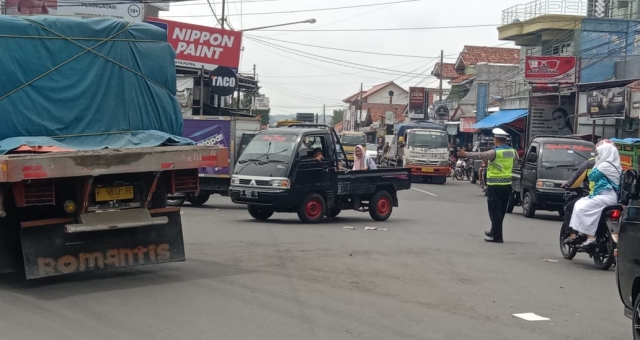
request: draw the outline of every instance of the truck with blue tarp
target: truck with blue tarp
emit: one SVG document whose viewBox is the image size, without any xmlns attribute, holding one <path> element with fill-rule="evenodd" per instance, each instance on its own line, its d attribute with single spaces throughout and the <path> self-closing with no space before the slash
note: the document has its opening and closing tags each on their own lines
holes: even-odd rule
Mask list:
<svg viewBox="0 0 640 340">
<path fill-rule="evenodd" d="M 168 43 L 165 31 L 152 25 L 102 18 L 83 19 L 45 16 L 0 16 L 0 39 L 2 80 L 0 84 L 0 266 L 0 273 L 24 269 L 27 279 L 91 271 L 186 260 L 179 207 L 166 207 L 166 195 L 178 192 L 198 192 L 198 168 L 228 166 L 227 149 L 213 146 L 197 146 L 192 140 L 182 137 L 183 121 L 176 97 L 175 53 Z"/>
</svg>

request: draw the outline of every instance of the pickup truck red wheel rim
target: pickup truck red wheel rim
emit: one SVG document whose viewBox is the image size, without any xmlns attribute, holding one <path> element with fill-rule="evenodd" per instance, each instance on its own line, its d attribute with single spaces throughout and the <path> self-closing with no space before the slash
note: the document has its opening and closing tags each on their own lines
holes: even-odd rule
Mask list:
<svg viewBox="0 0 640 340">
<path fill-rule="evenodd" d="M 378 200 L 377 205 L 377 211 L 379 215 L 385 215 L 389 212 L 390 208 L 390 201 L 388 197 L 382 197 Z"/>
<path fill-rule="evenodd" d="M 309 218 L 316 218 L 321 215 L 322 211 L 321 210 L 321 204 L 319 200 L 315 199 L 310 199 L 307 203 L 305 207 L 305 212 Z"/>
</svg>

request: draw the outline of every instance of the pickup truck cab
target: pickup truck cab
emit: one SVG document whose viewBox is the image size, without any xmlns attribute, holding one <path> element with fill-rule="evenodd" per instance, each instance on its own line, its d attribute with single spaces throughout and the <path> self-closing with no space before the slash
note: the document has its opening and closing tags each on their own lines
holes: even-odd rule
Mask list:
<svg viewBox="0 0 640 340">
<path fill-rule="evenodd" d="M 311 125 L 301 124 L 285 128 L 262 131 L 253 138 L 239 159 L 231 179 L 230 196 L 234 203 L 246 204 L 251 216 L 259 220 L 266 220 L 276 212 L 296 212 L 301 221 L 312 223 L 321 221 L 324 216 L 335 217 L 344 209 L 351 209 L 369 213 L 374 220 L 383 221 L 389 218 L 393 208 L 398 206 L 397 191 L 410 189 L 411 183 L 410 170 L 405 168 L 390 168 L 352 171 L 345 169 L 346 161 L 345 153 L 334 130 L 326 125 Z"/>
<path fill-rule="evenodd" d="M 536 210 L 556 211 L 562 216 L 564 212 L 564 190 L 560 186 L 571 178 L 573 174 L 582 163 L 595 155 L 595 144 L 575 137 L 543 136 L 536 136 L 531 141 L 523 159 L 516 159 L 514 164 L 512 182 L 513 194 L 509 202 L 507 212 L 511 213 L 515 205 L 522 205 L 523 215 L 528 218 L 534 217 Z"/>
</svg>

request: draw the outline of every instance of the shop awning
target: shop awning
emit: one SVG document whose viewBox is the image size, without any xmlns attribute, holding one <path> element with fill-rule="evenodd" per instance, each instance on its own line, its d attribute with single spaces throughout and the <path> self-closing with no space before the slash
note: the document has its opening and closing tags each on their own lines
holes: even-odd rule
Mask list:
<svg viewBox="0 0 640 340">
<path fill-rule="evenodd" d="M 528 113 L 528 109 L 512 109 L 508 110 L 501 110 L 495 113 L 488 116 L 482 120 L 473 125 L 472 128 L 479 129 L 487 129 L 510 123 L 518 119 L 525 117 Z"/>
</svg>

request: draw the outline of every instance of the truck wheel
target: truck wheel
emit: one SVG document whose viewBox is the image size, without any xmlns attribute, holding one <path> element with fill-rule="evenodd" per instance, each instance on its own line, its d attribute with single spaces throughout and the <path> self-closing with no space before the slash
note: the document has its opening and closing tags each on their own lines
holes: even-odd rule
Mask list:
<svg viewBox="0 0 640 340">
<path fill-rule="evenodd" d="M 512 191 L 507 204 L 507 208 L 506 212 L 510 214 L 512 213 L 515 206 L 516 201 L 516 197 L 514 192 Z"/>
<path fill-rule="evenodd" d="M 531 201 L 531 197 L 529 192 L 525 192 L 523 197 L 522 204 L 523 216 L 527 218 L 533 218 L 535 214 L 536 210 L 535 204 Z"/>
<path fill-rule="evenodd" d="M 336 217 L 340 214 L 341 210 L 340 208 L 336 207 L 332 207 L 330 208 L 329 208 L 327 213 L 325 215 L 328 217 L 332 218 Z"/>
<path fill-rule="evenodd" d="M 209 199 L 210 198 L 210 194 L 208 193 L 200 192 L 194 196 L 190 197 L 186 199 L 188 202 L 194 206 L 201 206 L 205 204 Z"/>
<path fill-rule="evenodd" d="M 249 213 L 254 219 L 261 220 L 266 220 L 271 217 L 274 213 L 274 210 L 270 208 L 253 205 L 248 205 L 247 208 Z"/>
<path fill-rule="evenodd" d="M 302 205 L 298 209 L 297 213 L 299 218 L 302 222 L 309 223 L 316 223 L 322 220 L 326 211 L 326 204 L 324 199 L 321 195 L 314 193 L 307 196 Z"/>
<path fill-rule="evenodd" d="M 636 340 L 640 340 L 640 294 L 637 295 L 635 300 L 632 319 L 633 333 L 633 339 Z"/>
<path fill-rule="evenodd" d="M 383 221 L 387 220 L 390 216 L 392 212 L 393 208 L 393 200 L 390 194 L 386 191 L 382 190 L 382 191 L 377 192 L 369 202 L 369 213 L 372 219 L 376 221 Z"/>
<path fill-rule="evenodd" d="M 185 197 L 181 197 L 177 196 L 178 197 L 167 197 L 167 201 L 166 205 L 169 206 L 182 206 L 184 203 L 186 199 Z"/>
</svg>

